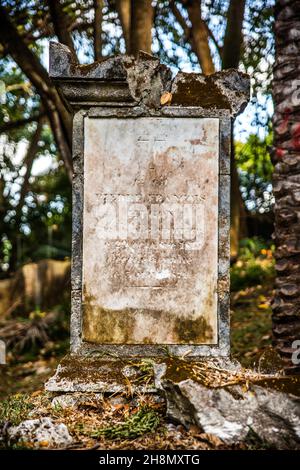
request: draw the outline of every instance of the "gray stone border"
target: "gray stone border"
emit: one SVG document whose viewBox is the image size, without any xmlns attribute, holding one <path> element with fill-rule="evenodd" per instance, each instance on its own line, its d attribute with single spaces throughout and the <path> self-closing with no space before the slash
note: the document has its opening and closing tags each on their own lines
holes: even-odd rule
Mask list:
<svg viewBox="0 0 300 470">
<path fill-rule="evenodd" d="M 158 112 L 139 106 L 134 107 L 94 107 L 76 112 L 73 123 L 73 162 L 74 168 L 73 193 L 72 268 L 71 272 L 72 282 L 71 342 L 71 353 L 82 355 L 108 355 L 124 357 L 165 357 L 169 355 L 180 356 L 186 355 L 193 360 L 201 357 L 230 356 L 229 303 L 230 233 L 230 158 L 231 118 L 228 112 L 208 112 L 202 108 L 190 107 L 173 107 L 163 108 Z M 210 117 L 219 118 L 219 133 L 220 137 L 219 158 L 219 179 L 218 256 L 219 260 L 218 269 L 218 345 L 148 345 L 93 344 L 82 341 L 82 251 L 84 178 L 83 173 L 84 151 L 84 121 L 85 117 L 101 118 L 106 117 L 134 118 L 151 116 L 188 118 L 193 117 L 206 118 Z"/>
</svg>

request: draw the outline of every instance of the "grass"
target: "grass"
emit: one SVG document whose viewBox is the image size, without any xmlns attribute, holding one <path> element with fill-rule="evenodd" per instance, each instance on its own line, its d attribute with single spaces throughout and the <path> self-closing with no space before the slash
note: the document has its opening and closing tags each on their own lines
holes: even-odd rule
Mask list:
<svg viewBox="0 0 300 470">
<path fill-rule="evenodd" d="M 28 413 L 33 409 L 33 405 L 30 401 L 30 397 L 25 394 L 17 394 L 11 396 L 5 400 L 0 402 L 0 423 L 4 424 L 9 423 L 13 425 L 17 425 L 28 417 Z"/>
<path fill-rule="evenodd" d="M 128 416 L 124 422 L 110 426 L 108 426 L 99 429 L 91 434 L 92 437 L 97 438 L 100 436 L 103 436 L 109 439 L 134 439 L 147 433 L 154 432 L 160 423 L 160 417 L 158 413 L 154 410 L 146 406 L 142 406 L 138 411 Z"/>
<path fill-rule="evenodd" d="M 271 347 L 272 337 L 272 326 L 270 301 L 272 296 L 272 285 L 266 286 L 258 286 L 242 290 L 237 293 L 231 295 L 231 351 L 233 356 L 241 362 L 243 366 L 255 366 L 258 361 L 260 356 L 267 349 Z"/>
<path fill-rule="evenodd" d="M 260 356 L 271 347 L 272 338 L 271 301 L 273 295 L 274 277 L 275 279 L 273 251 L 274 247 L 266 245 L 262 240 L 256 238 L 252 239 L 244 239 L 241 244 L 238 261 L 231 268 L 231 351 L 234 357 L 240 361 L 244 367 L 257 366 Z"/>
</svg>

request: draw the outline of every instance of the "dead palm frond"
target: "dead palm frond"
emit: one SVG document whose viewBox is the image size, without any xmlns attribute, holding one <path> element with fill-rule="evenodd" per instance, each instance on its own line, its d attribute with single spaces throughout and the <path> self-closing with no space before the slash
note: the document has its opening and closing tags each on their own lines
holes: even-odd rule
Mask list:
<svg viewBox="0 0 300 470">
<path fill-rule="evenodd" d="M 43 314 L 34 315 L 33 318 L 21 321 L 12 320 L 6 321 L 4 325 L 0 329 L 0 338 L 6 343 L 6 347 L 19 353 L 32 347 L 44 345 L 49 339 L 49 331 L 53 325 L 57 322 L 58 316 L 58 312 L 51 312 Z"/>
</svg>

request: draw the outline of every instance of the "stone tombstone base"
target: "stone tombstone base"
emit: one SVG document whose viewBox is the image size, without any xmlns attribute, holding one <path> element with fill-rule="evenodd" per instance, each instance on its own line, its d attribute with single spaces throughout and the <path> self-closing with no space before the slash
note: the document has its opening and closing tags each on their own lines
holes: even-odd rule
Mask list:
<svg viewBox="0 0 300 470">
<path fill-rule="evenodd" d="M 151 370 L 169 357 L 185 357 L 192 361 L 205 357 L 229 357 L 229 273 L 230 261 L 229 240 L 230 218 L 230 156 L 232 121 L 245 107 L 249 99 L 250 83 L 247 74 L 231 69 L 208 76 L 180 72 L 173 78 L 170 69 L 153 56 L 141 52 L 138 58 L 127 56 L 111 57 L 89 65 L 78 65 L 68 48 L 58 43 L 50 43 L 50 66 L 49 73 L 73 118 L 73 198 L 71 352 L 60 364 L 55 375 L 46 385 L 48 391 L 115 391 L 131 387 L 150 391 L 155 389 Z"/>
<path fill-rule="evenodd" d="M 158 391 L 156 374 L 160 369 L 160 365 L 155 363 L 149 358 L 126 359 L 109 357 L 104 358 L 75 355 L 67 355 L 60 363 L 57 368 L 55 375 L 48 380 L 45 385 L 46 390 L 50 392 L 56 392 L 69 393 L 73 392 L 116 393 L 128 393 L 132 394 L 141 393 L 154 393 Z"/>
<path fill-rule="evenodd" d="M 192 361 L 185 359 L 166 357 L 142 357 L 128 358 L 105 356 L 107 357 L 91 356 L 86 356 L 70 354 L 63 358 L 57 368 L 55 375 L 48 380 L 45 385 L 46 390 L 50 392 L 69 393 L 75 392 L 86 393 L 125 393 L 129 394 L 152 393 L 160 393 L 163 391 L 162 384 L 162 379 L 167 379 L 171 377 L 179 380 L 183 378 L 186 379 L 193 376 L 193 368 L 205 363 L 221 368 L 224 372 L 241 369 L 241 367 L 236 361 L 232 361 L 226 357 L 215 358 Z"/>
</svg>

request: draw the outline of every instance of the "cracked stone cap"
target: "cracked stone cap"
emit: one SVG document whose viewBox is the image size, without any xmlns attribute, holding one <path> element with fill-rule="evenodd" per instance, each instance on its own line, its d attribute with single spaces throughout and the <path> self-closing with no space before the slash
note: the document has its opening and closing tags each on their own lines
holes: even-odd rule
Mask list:
<svg viewBox="0 0 300 470">
<path fill-rule="evenodd" d="M 137 60 L 133 56 L 123 55 L 109 57 L 91 64 L 83 65 L 78 64 L 76 58 L 67 46 L 56 42 L 50 42 L 50 57 L 49 75 L 56 83 L 60 92 L 71 108 L 85 107 L 85 106 L 123 103 L 133 106 L 138 105 L 158 109 L 163 106 L 194 107 L 217 111 L 228 116 L 234 117 L 245 109 L 250 97 L 250 76 L 235 69 L 230 69 L 207 76 L 200 73 L 187 73 L 179 72 L 173 79 L 171 70 L 165 65 L 160 63 L 159 59 L 151 55 L 141 51 Z"/>
</svg>

